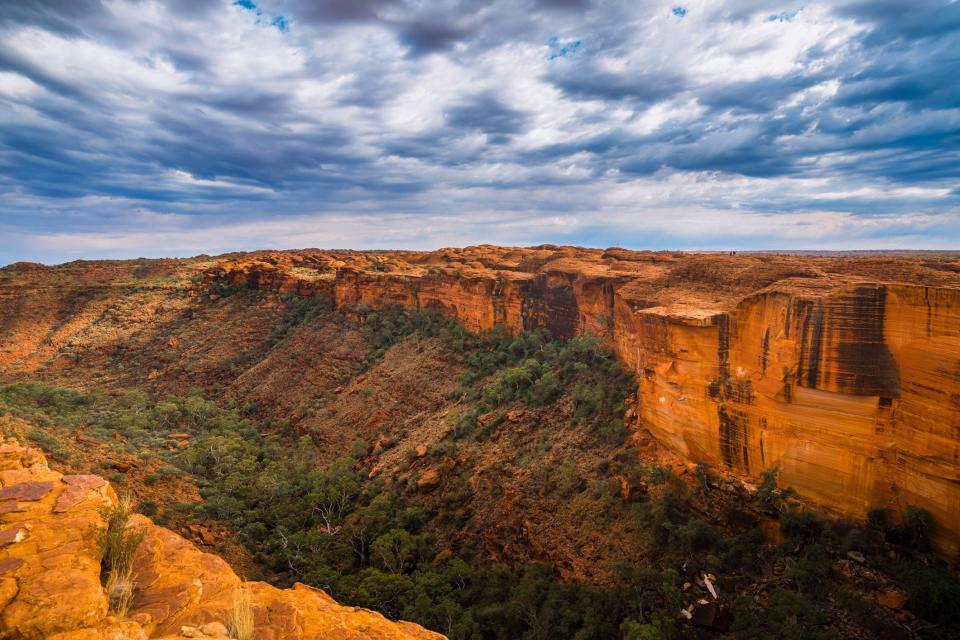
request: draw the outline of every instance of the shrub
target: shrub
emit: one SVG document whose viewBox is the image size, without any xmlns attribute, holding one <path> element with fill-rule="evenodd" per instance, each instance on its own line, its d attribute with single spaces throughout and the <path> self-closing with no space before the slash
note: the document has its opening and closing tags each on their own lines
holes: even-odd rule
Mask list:
<svg viewBox="0 0 960 640">
<path fill-rule="evenodd" d="M 132 529 L 128 526 L 130 517 L 134 511 L 134 502 L 127 495 L 112 506 L 105 509 L 103 513 L 107 526 L 101 533 L 99 542 L 103 556 L 101 568 L 101 579 L 108 593 L 111 610 L 121 617 L 126 616 L 133 594 L 133 582 L 132 578 L 134 554 L 145 536 L 145 531 L 138 529 Z"/>
<path fill-rule="evenodd" d="M 930 538 L 933 532 L 934 524 L 932 517 L 925 509 L 909 505 L 906 510 L 902 524 L 888 531 L 887 536 L 888 540 L 927 553 L 930 549 Z"/>
<path fill-rule="evenodd" d="M 794 507 L 795 508 L 785 508 L 780 514 L 779 520 L 781 532 L 787 540 L 796 542 L 813 540 L 823 531 L 823 524 L 820 518 L 815 512 Z"/>
<path fill-rule="evenodd" d="M 622 622 L 620 629 L 623 640 L 662 640 L 663 636 L 660 630 L 655 626 L 651 624 L 645 624 L 629 619 Z"/>
<path fill-rule="evenodd" d="M 560 464 L 556 470 L 556 474 L 554 484 L 555 491 L 562 497 L 567 498 L 580 490 L 583 484 L 583 480 L 577 467 L 573 462 L 566 460 Z"/>
<path fill-rule="evenodd" d="M 834 630 L 825 628 L 826 618 L 815 605 L 801 595 L 792 593 L 781 589 L 775 589 L 770 594 L 765 607 L 759 607 L 749 596 L 743 596 L 736 600 L 733 607 L 733 622 L 731 626 L 731 636 L 741 640 L 767 640 L 775 638 L 779 640 L 835 640 L 839 637 Z"/>
<path fill-rule="evenodd" d="M 786 577 L 796 583 L 800 590 L 807 595 L 815 596 L 825 593 L 823 581 L 829 576 L 832 565 L 831 559 L 819 544 L 811 544 L 805 547 L 803 556 L 795 561 L 786 573 Z"/>
<path fill-rule="evenodd" d="M 870 528 L 886 533 L 890 529 L 889 520 L 889 509 L 885 508 L 876 508 L 868 511 L 867 518 L 867 523 Z"/>
<path fill-rule="evenodd" d="M 653 485 L 662 485 L 667 483 L 673 476 L 673 472 L 671 466 L 655 464 L 650 468 L 650 480 Z"/>
<path fill-rule="evenodd" d="M 796 494 L 795 490 L 791 488 L 779 489 L 777 482 L 778 468 L 775 466 L 765 471 L 761 472 L 762 481 L 758 488 L 757 495 L 759 501 L 762 509 L 766 512 L 772 514 L 776 514 L 783 510 L 786 506 L 787 501 Z"/>
<path fill-rule="evenodd" d="M 944 631 L 960 629 L 960 583 L 950 571 L 939 567 L 930 567 L 916 561 L 901 560 L 887 564 L 886 568 L 906 589 L 908 597 L 907 608 L 929 622 L 940 625 Z M 944 635 L 939 637 L 947 638 L 952 636 Z M 938 637 L 935 633 L 930 637 Z"/>
<path fill-rule="evenodd" d="M 255 622 L 251 598 L 248 588 L 241 585 L 235 592 L 231 607 L 227 615 L 226 625 L 231 637 L 237 640 L 255 640 Z"/>
<path fill-rule="evenodd" d="M 627 430 L 621 418 L 614 418 L 601 424 L 598 433 L 603 441 L 612 445 L 617 446 L 621 445 L 627 436 Z"/>
<path fill-rule="evenodd" d="M 351 446 L 351 454 L 354 459 L 360 459 L 365 457 L 368 451 L 369 447 L 368 443 L 362 440 L 354 440 Z"/>
<path fill-rule="evenodd" d="M 704 462 L 697 462 L 696 464 L 695 473 L 699 484 L 705 492 L 709 492 L 710 488 L 709 477 L 709 465 Z"/>
</svg>

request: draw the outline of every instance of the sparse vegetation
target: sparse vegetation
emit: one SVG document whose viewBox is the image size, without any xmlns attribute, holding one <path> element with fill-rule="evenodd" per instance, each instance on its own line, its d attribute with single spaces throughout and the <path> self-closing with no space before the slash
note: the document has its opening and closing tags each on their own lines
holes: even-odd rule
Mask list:
<svg viewBox="0 0 960 640">
<path fill-rule="evenodd" d="M 792 490 L 777 487 L 777 469 L 765 471 L 754 506 L 728 495 L 702 463 L 691 472 L 639 460 L 637 449 L 625 444 L 624 401 L 634 389 L 632 380 L 593 337 L 556 341 L 544 332 L 474 335 L 434 313 L 355 309 L 370 349 L 355 370 L 370 370 L 397 341 L 434 338 L 462 368 L 447 420 L 454 434 L 430 445 L 422 458 L 402 435 L 347 437 L 344 457 L 317 465 L 311 435 L 286 422 L 265 420 L 256 405 L 220 406 L 198 392 L 153 398 L 137 391 L 115 398 L 30 384 L 0 385 L 0 411 L 30 420 L 30 439 L 49 450 L 63 449 L 77 429 L 112 451 L 151 452 L 167 462 L 143 477 L 156 490 L 188 478 L 199 487 L 203 500 L 180 494 L 172 506 L 144 499 L 136 510 L 178 523 L 214 519 L 234 532 L 263 578 L 284 587 L 297 580 L 325 589 L 343 603 L 372 608 L 392 617 L 416 621 L 456 640 L 534 638 L 673 638 L 688 624 L 677 613 L 692 601 L 690 588 L 706 571 L 719 575 L 724 596 L 767 582 L 763 570 L 779 571 L 769 587 L 735 603 L 730 638 L 835 638 L 837 606 L 871 629 L 884 629 L 889 617 L 850 593 L 841 598 L 834 565 L 849 551 L 861 552 L 870 571 L 883 572 L 908 591 L 908 608 L 934 625 L 921 633 L 924 638 L 955 638 L 958 585 L 951 571 L 924 564 L 933 526 L 928 514 L 912 509 L 895 525 L 893 514 L 877 512 L 870 517 L 875 529 L 839 528 L 791 500 Z M 524 523 L 505 521 L 478 545 L 470 535 L 490 521 L 491 496 L 503 496 L 502 478 L 510 477 L 530 495 L 521 497 L 554 506 L 603 507 L 584 528 L 618 527 L 642 548 L 596 584 L 563 582 L 559 567 L 533 562 L 508 565 L 491 562 L 489 544 L 519 544 L 510 538 Z M 140 542 L 125 524 L 133 508 L 129 503 L 110 518 L 104 537 L 104 577 L 115 612 L 124 612 L 133 590 L 122 561 Z M 289 321 L 272 335 L 277 343 L 327 308 L 288 300 Z M 464 460 L 513 441 L 524 444 L 513 459 L 494 461 L 481 476 Z M 255 637 L 250 599 L 235 604 L 229 625 L 233 638 Z M 443 469 L 443 485 L 426 496 L 416 482 L 431 468 Z M 757 522 L 779 520 L 784 546 L 764 541 Z M 391 478 L 370 475 L 372 466 L 392 460 L 403 460 Z M 177 430 L 190 435 L 188 448 L 172 447 L 164 435 Z M 893 561 L 881 554 L 887 541 L 909 550 Z M 587 444 L 572 455 L 569 437 Z M 703 505 L 723 504 L 720 518 Z M 105 549 L 127 549 L 113 561 Z M 384 391 L 370 381 L 371 397 Z"/>
<path fill-rule="evenodd" d="M 103 559 L 101 566 L 101 579 L 108 593 L 111 610 L 122 618 L 126 615 L 133 597 L 134 586 L 132 577 L 134 556 L 145 535 L 145 531 L 129 526 L 129 519 L 136 509 L 132 498 L 125 496 L 112 506 L 104 510 L 105 528 L 101 533 L 100 544 Z"/>
<path fill-rule="evenodd" d="M 231 608 L 228 611 L 226 625 L 231 637 L 235 640 L 255 640 L 255 620 L 251 596 L 248 587 L 241 585 L 234 592 Z"/>
</svg>

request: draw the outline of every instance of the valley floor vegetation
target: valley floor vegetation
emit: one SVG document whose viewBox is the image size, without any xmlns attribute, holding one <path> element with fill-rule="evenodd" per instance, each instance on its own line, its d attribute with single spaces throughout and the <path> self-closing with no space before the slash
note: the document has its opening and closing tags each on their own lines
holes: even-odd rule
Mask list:
<svg viewBox="0 0 960 640">
<path fill-rule="evenodd" d="M 390 478 L 371 473 L 384 449 L 412 444 L 356 442 L 349 453 L 322 467 L 314 462 L 315 439 L 286 424 L 261 420 L 256 407 L 211 400 L 198 391 L 184 396 L 152 397 L 143 391 L 79 391 L 30 382 L 0 383 L 0 424 L 41 446 L 57 465 L 78 462 L 78 432 L 106 451 L 123 451 L 162 461 L 144 480 L 147 485 L 169 488 L 189 479 L 203 499 L 162 505 L 145 498 L 138 509 L 162 523 L 221 523 L 240 540 L 262 577 L 284 587 L 298 580 L 324 589 L 342 603 L 372 608 L 390 617 L 414 621 L 457 640 L 644 639 L 689 637 L 690 623 L 680 611 L 692 603 L 705 575 L 712 575 L 724 604 L 705 626 L 716 637 L 754 640 L 898 637 L 896 617 L 874 603 L 874 594 L 885 589 L 904 589 L 907 614 L 923 639 L 960 638 L 960 585 L 955 574 L 929 556 L 930 517 L 916 509 L 895 525 L 891 514 L 877 510 L 865 526 L 825 519 L 798 506 L 789 491 L 777 487 L 775 469 L 767 473 L 755 496 L 723 493 L 715 472 L 700 464 L 692 481 L 675 475 L 670 467 L 642 463 L 627 437 L 622 417 L 635 383 L 594 337 L 554 340 L 545 332 L 472 334 L 436 313 L 350 309 L 351 321 L 361 322 L 369 350 L 358 370 L 371 366 L 399 341 L 415 335 L 436 340 L 462 365 L 449 434 L 424 455 L 434 463 L 495 442 L 511 410 L 557 406 L 567 420 L 558 428 L 582 431 L 607 459 L 589 470 L 570 463 L 550 470 L 548 479 L 528 469 L 544 500 L 602 502 L 601 515 L 590 526 L 601 532 L 612 522 L 628 522 L 642 539 L 643 555 L 620 557 L 611 576 L 597 584 L 560 581 L 556 567 L 533 561 L 510 565 L 495 561 L 478 536 L 457 535 L 487 527 L 485 502 L 474 488 L 469 467 L 450 473 L 442 487 L 427 494 L 420 489 L 423 469 L 411 448 L 399 472 Z M 335 312 L 322 302 L 293 300 L 271 343 L 277 344 L 298 325 Z M 104 579 L 123 582 L 126 542 L 108 527 L 103 543 L 112 550 Z M 190 446 L 170 446 L 169 432 L 188 433 Z M 783 542 L 774 543 L 760 534 L 763 526 L 775 528 Z M 703 504 L 723 504 L 722 514 L 706 517 Z M 122 486 L 123 474 L 106 465 L 103 473 Z M 124 606 L 122 584 L 115 605 Z"/>
</svg>

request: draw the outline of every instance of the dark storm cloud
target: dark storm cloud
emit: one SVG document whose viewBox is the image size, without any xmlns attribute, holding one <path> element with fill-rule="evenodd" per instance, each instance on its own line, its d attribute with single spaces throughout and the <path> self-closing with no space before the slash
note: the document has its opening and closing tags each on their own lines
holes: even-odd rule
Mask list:
<svg viewBox="0 0 960 640">
<path fill-rule="evenodd" d="M 595 99 L 613 101 L 629 99 L 642 103 L 652 103 L 666 99 L 682 91 L 686 82 L 684 77 L 678 74 L 653 70 L 642 70 L 614 73 L 604 71 L 591 64 L 575 64 L 552 73 L 550 78 L 554 85 L 564 92 L 567 96 L 577 99 Z"/>
<path fill-rule="evenodd" d="M 770 214 L 830 210 L 865 218 L 881 214 L 960 211 L 960 2 L 839 1 L 825 4 L 733 0 L 707 7 L 582 0 L 431 0 L 267 0 L 239 5 L 228 0 L 142 0 L 123 2 L 36 0 L 0 3 L 0 213 L 8 225 L 32 211 L 72 210 L 88 221 L 128 207 L 154 208 L 190 217 L 229 210 L 254 220 L 343 208 L 364 215 L 399 209 L 421 215 L 477 210 L 531 211 L 526 218 L 564 213 L 590 219 L 600 192 L 636 202 L 622 191 L 639 184 L 654 192 L 679 175 L 714 181 L 718 191 L 701 194 L 671 188 L 656 207 L 730 206 Z M 605 237 L 584 229 L 582 238 Z"/>
<path fill-rule="evenodd" d="M 208 98 L 202 99 L 202 104 L 223 111 L 229 112 L 234 114 L 265 119 L 283 115 L 288 111 L 290 104 L 289 96 L 281 93 L 254 92 L 234 90 Z"/>
<path fill-rule="evenodd" d="M 479 131 L 493 137 L 500 142 L 504 142 L 512 135 L 523 131 L 528 118 L 527 113 L 508 107 L 494 95 L 490 93 L 471 97 L 467 100 L 452 107 L 444 113 L 447 126 L 455 130 Z"/>
<path fill-rule="evenodd" d="M 471 34 L 471 30 L 440 21 L 412 21 L 401 26 L 398 30 L 399 39 L 410 48 L 410 52 L 414 55 L 419 55 L 448 49 L 455 43 L 465 38 Z"/>
<path fill-rule="evenodd" d="M 326 26 L 332 23 L 362 21 L 374 19 L 385 9 L 398 6 L 403 3 L 398 0 L 297 0 L 287 5 L 291 14 L 296 16 L 300 21 Z"/>
<path fill-rule="evenodd" d="M 774 78 L 761 78 L 753 80 L 733 82 L 713 85 L 705 88 L 697 94 L 697 99 L 700 104 L 716 109 L 734 109 L 758 113 L 770 113 L 780 104 L 798 92 L 816 85 L 828 78 L 823 74 L 796 73 Z"/>
<path fill-rule="evenodd" d="M 872 25 L 867 41 L 871 45 L 883 44 L 898 39 L 912 40 L 947 35 L 960 29 L 960 5 L 954 2 L 933 0 L 919 0 L 908 2 L 897 0 L 859 0 L 854 2 L 842 3 L 838 9 L 838 15 Z"/>
<path fill-rule="evenodd" d="M 534 6 L 545 9 L 562 10 L 568 11 L 573 10 L 584 10 L 591 6 L 591 0 L 534 0 Z"/>
<path fill-rule="evenodd" d="M 75 35 L 82 33 L 84 24 L 90 21 L 105 17 L 106 13 L 101 0 L 11 0 L 0 3 L 0 25 L 13 26 L 33 26 L 60 33 Z"/>
</svg>

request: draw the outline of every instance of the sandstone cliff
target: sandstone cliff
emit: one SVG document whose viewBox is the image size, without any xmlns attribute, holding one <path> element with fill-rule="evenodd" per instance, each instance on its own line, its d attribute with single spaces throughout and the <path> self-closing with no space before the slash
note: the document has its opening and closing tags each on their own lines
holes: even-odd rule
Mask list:
<svg viewBox="0 0 960 640">
<path fill-rule="evenodd" d="M 589 332 L 603 337 L 636 375 L 640 389 L 627 417 L 638 432 L 644 428 L 674 453 L 756 483 L 764 470 L 779 467 L 781 484 L 794 486 L 805 500 L 847 516 L 862 517 L 873 507 L 900 513 L 911 504 L 927 509 L 940 527 L 935 542 L 942 554 L 956 559 L 960 551 L 960 261 L 955 254 L 824 256 L 693 254 L 596 250 L 547 246 L 523 249 L 483 246 L 423 253 L 327 251 L 267 252 L 178 261 L 141 261 L 134 263 L 74 263 L 51 268 L 17 264 L 0 271 L 0 370 L 9 375 L 52 375 L 67 363 L 93 361 L 97 353 L 132 353 L 163 323 L 188 322 L 203 307 L 204 292 L 219 283 L 305 296 L 327 295 L 339 306 L 400 304 L 408 308 L 437 309 L 479 332 L 501 324 L 513 331 L 543 328 L 560 337 Z M 218 347 L 198 338 L 188 355 L 193 363 Z M 122 290 L 128 305 L 123 314 L 115 310 L 117 292 Z M 255 339 L 239 327 L 231 338 L 242 343 Z M 176 367 L 158 361 L 158 376 Z M 202 380 L 203 370 L 195 369 L 190 379 Z"/>
<path fill-rule="evenodd" d="M 316 276 L 304 276 L 305 257 L 285 254 L 222 263 L 207 274 L 246 286 L 267 286 L 290 292 L 321 291 L 332 296 L 338 306 L 399 304 L 409 308 L 440 309 L 478 332 L 502 323 L 512 330 L 545 328 L 559 338 L 585 332 L 603 336 L 639 378 L 638 398 L 629 416 L 671 450 L 692 461 L 702 461 L 753 482 L 763 470 L 778 467 L 782 484 L 794 486 L 807 501 L 859 518 L 874 508 L 889 508 L 896 514 L 913 504 L 929 510 L 940 527 L 936 543 L 943 554 L 956 558 L 960 550 L 960 280 L 957 257 L 853 257 L 642 253 L 550 247 L 518 250 L 490 246 L 425 253 L 388 253 L 377 256 L 373 265 L 355 255 L 325 258 Z"/>
<path fill-rule="evenodd" d="M 0 444 L 0 638 L 15 640 L 145 640 L 149 638 L 226 640 L 229 636 L 225 623 L 241 590 L 253 613 L 257 640 L 440 639 L 444 637 L 407 622 L 391 622 L 375 612 L 339 605 L 324 592 L 299 584 L 286 591 L 262 583 L 242 582 L 222 559 L 201 551 L 176 534 L 137 515 L 128 526 L 142 529 L 146 534 L 133 559 L 134 601 L 124 620 L 108 613 L 108 597 L 100 582 L 101 560 L 97 534 L 104 528 L 103 508 L 116 502 L 114 491 L 104 479 L 95 475 L 65 476 L 50 469 L 41 452 L 8 440 Z"/>
</svg>

